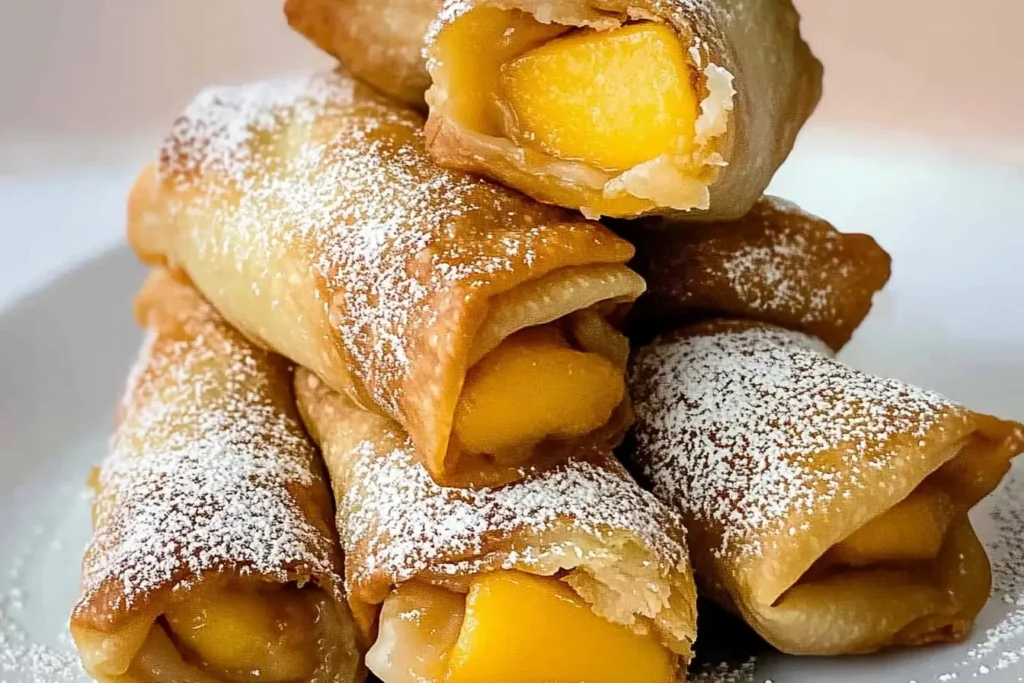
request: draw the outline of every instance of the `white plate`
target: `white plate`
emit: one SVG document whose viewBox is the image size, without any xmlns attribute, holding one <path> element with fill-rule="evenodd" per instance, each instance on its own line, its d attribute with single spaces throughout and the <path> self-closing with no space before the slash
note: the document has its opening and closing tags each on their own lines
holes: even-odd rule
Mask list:
<svg viewBox="0 0 1024 683">
<path fill-rule="evenodd" d="M 979 409 L 1024 420 L 1024 262 L 1024 174 L 1019 170 L 868 142 L 862 139 L 811 131 L 776 181 L 775 190 L 832 219 L 841 229 L 871 232 L 894 254 L 894 278 L 844 356 L 852 363 L 934 388 Z M 122 246 L 74 268 L 55 281 L 0 310 L 0 566 L 0 681 L 17 683 L 83 680 L 67 647 L 66 620 L 76 593 L 80 555 L 88 536 L 88 506 L 84 483 L 90 467 L 102 457 L 115 402 L 141 336 L 131 320 L 130 301 L 144 271 Z M 740 643 L 740 661 L 758 650 L 757 665 L 731 668 L 706 680 L 808 683 L 822 680 L 893 683 L 979 679 L 997 683 L 1023 680 L 1024 668 L 1015 664 L 1024 653 L 1024 501 L 1024 465 L 1019 476 L 979 508 L 974 517 L 992 554 L 997 579 L 993 598 L 966 644 L 860 658 L 833 660 L 797 659 L 767 654 L 732 625 L 702 631 L 702 650 Z M 20 186 L 18 193 L 0 191 L 0 222 L 19 206 L 33 206 L 37 223 L 65 213 L 67 197 L 81 195 L 85 186 L 61 179 Z M 119 214 L 123 193 L 111 192 L 75 220 L 82 224 Z M 0 190 L 10 190 L 12 180 L 0 181 Z"/>
</svg>

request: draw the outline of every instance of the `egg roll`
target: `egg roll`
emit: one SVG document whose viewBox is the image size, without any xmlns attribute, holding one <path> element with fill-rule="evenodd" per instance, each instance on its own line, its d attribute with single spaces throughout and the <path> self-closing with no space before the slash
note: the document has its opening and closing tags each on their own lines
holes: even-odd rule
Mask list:
<svg viewBox="0 0 1024 683">
<path fill-rule="evenodd" d="M 696 632 L 695 591 L 687 557 L 685 536 L 678 515 L 637 485 L 608 451 L 582 450 L 553 468 L 529 471 L 524 478 L 499 488 L 465 489 L 438 486 L 412 455 L 413 444 L 394 421 L 363 410 L 302 369 L 296 374 L 296 396 L 308 429 L 324 452 L 337 502 L 337 523 L 345 553 L 345 577 L 350 606 L 367 650 L 366 666 L 385 683 L 531 683 L 535 681 L 571 681 L 575 683 L 672 683 L 683 678 Z"/>
<path fill-rule="evenodd" d="M 617 444 L 630 421 L 624 382 L 628 343 L 616 326 L 624 307 L 644 290 L 643 279 L 624 265 L 634 254 L 633 246 L 602 226 L 564 210 L 545 206 L 468 174 L 445 171 L 428 162 L 423 146 L 422 119 L 340 72 L 206 91 L 188 108 L 165 143 L 158 164 L 145 171 L 133 189 L 129 209 L 129 239 L 144 262 L 169 265 L 186 274 L 231 323 L 256 342 L 308 368 L 361 405 L 397 420 L 412 437 L 417 455 L 439 483 L 486 486 L 517 478 L 523 465 L 555 464 L 579 442 Z"/>
<path fill-rule="evenodd" d="M 636 462 L 658 497 L 682 511 L 698 583 L 706 595 L 735 611 L 775 648 L 796 655 L 840 655 L 963 640 L 989 596 L 991 577 L 989 562 L 968 518 L 968 510 L 997 486 L 1015 456 L 1024 449 L 1024 426 L 977 413 L 933 393 L 855 370 L 833 359 L 827 345 L 808 335 L 750 321 L 711 321 L 668 334 L 638 352 L 629 375 L 637 415 Z"/>
<path fill-rule="evenodd" d="M 554 0 L 447 0 L 426 37 L 429 74 L 427 140 L 431 156 L 443 166 L 472 171 L 498 180 L 541 201 L 581 210 L 585 215 L 629 218 L 651 213 L 676 215 L 682 219 L 727 220 L 739 218 L 753 206 L 793 147 L 796 136 L 820 99 L 823 70 L 800 35 L 798 14 L 789 0 Z"/>
<path fill-rule="evenodd" d="M 320 48 L 340 61 L 354 75 L 401 102 L 425 111 L 424 94 L 430 83 L 423 51 L 424 35 L 440 7 L 440 0 L 285 0 L 284 7 L 289 24 Z"/>
<path fill-rule="evenodd" d="M 354 625 L 343 594 L 341 547 L 332 522 L 332 501 L 322 463 L 305 433 L 294 405 L 291 371 L 286 360 L 253 347 L 230 328 L 193 289 L 159 271 L 148 280 L 135 303 L 138 320 L 147 330 L 146 340 L 129 378 L 109 456 L 94 476 L 93 537 L 83 560 L 83 589 L 71 618 L 70 629 L 87 672 L 101 683 L 211 683 L 226 682 L 349 683 L 363 679 Z"/>
<path fill-rule="evenodd" d="M 753 319 L 813 335 L 837 351 L 846 344 L 871 310 L 874 295 L 886 285 L 891 273 L 891 257 L 870 235 L 838 232 L 830 223 L 780 198 L 764 196 L 741 220 L 680 225 L 670 219 L 646 220 L 625 228 L 637 248 L 637 256 L 630 264 L 647 280 L 648 290 L 631 313 L 631 327 L 642 340 L 703 319 L 723 317 Z"/>
</svg>

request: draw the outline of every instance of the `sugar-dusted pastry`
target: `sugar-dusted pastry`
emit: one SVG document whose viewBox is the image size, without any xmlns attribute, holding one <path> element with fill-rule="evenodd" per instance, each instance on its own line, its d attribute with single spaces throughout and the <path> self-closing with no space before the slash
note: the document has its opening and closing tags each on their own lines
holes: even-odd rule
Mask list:
<svg viewBox="0 0 1024 683">
<path fill-rule="evenodd" d="M 411 454 L 412 444 L 393 421 L 362 410 L 302 369 L 296 375 L 297 403 L 309 429 L 325 454 L 338 507 L 337 522 L 343 542 L 349 603 L 368 650 L 365 663 L 385 683 L 672 683 L 682 679 L 695 635 L 695 593 L 679 517 L 638 486 L 607 451 L 580 451 L 558 465 L 500 488 L 462 489 L 438 487 Z"/>
<path fill-rule="evenodd" d="M 229 327 L 194 290 L 159 272 L 148 281 L 137 299 L 136 312 L 149 333 L 130 377 L 109 456 L 95 475 L 94 534 L 83 563 L 83 591 L 71 617 L 71 632 L 87 672 L 102 683 L 219 683 L 269 682 L 349 683 L 363 679 L 354 625 L 343 594 L 340 546 L 332 522 L 331 496 L 320 459 L 305 434 L 294 404 L 291 373 L 286 360 L 255 348 Z"/>
<path fill-rule="evenodd" d="M 441 165 L 485 174 L 542 201 L 582 210 L 588 216 L 632 217 L 647 213 L 674 213 L 685 219 L 722 220 L 739 218 L 754 204 L 790 151 L 799 130 L 814 109 L 821 94 L 822 68 L 800 36 L 798 14 L 789 0 L 472 0 L 447 0 L 427 36 L 428 69 L 433 81 L 427 96 L 430 114 L 427 126 L 428 150 Z"/>
<path fill-rule="evenodd" d="M 638 421 L 636 459 L 659 497 L 682 510 L 698 582 L 714 599 L 734 609 L 773 646 L 788 653 L 821 655 L 863 653 L 880 649 L 963 639 L 990 594 L 989 563 L 966 512 L 1000 482 L 1013 456 L 1024 450 L 1024 426 L 975 413 L 930 392 L 859 372 L 834 360 L 825 345 L 810 336 L 758 323 L 718 321 L 683 329 L 638 351 L 630 377 Z"/>
<path fill-rule="evenodd" d="M 627 226 L 639 253 L 631 264 L 646 280 L 649 288 L 632 313 L 633 326 L 643 333 L 660 333 L 701 318 L 726 316 L 752 319 L 815 335 L 836 351 L 845 345 L 871 309 L 873 296 L 889 281 L 891 258 L 869 235 L 838 232 L 832 225 L 786 201 L 766 195 L 742 218 L 735 221 L 674 225 L 673 220 L 644 221 L 642 226 Z"/>
<path fill-rule="evenodd" d="M 626 340 L 609 322 L 644 290 L 643 280 L 624 265 L 634 253 L 631 245 L 602 226 L 463 173 L 445 171 L 429 163 L 423 150 L 422 117 L 395 105 L 342 73 L 210 90 L 199 97 L 176 123 L 157 164 L 142 175 L 131 194 L 128 238 L 144 261 L 182 269 L 228 320 L 251 338 L 319 374 L 332 388 L 347 393 L 361 405 L 396 419 L 411 434 L 418 456 L 439 482 L 485 485 L 516 478 L 522 465 L 558 461 L 577 441 L 616 444 L 629 421 L 624 384 Z"/>
<path fill-rule="evenodd" d="M 423 53 L 424 37 L 440 6 L 440 0 L 285 0 L 284 9 L 290 25 L 319 47 L 339 60 L 355 75 L 400 101 L 418 108 L 425 108 L 424 94 L 430 82 Z"/>
</svg>

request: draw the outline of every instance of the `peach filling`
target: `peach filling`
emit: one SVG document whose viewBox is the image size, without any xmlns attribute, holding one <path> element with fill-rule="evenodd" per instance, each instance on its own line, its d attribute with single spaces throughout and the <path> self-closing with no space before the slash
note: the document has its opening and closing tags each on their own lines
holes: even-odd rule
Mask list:
<svg viewBox="0 0 1024 683">
<path fill-rule="evenodd" d="M 463 125 L 482 134 L 508 137 L 517 144 L 564 160 L 577 161 L 612 172 L 621 172 L 665 154 L 685 154 L 691 152 L 700 100 L 683 46 L 669 26 L 646 20 L 607 30 L 579 29 L 557 24 L 543 24 L 522 11 L 484 7 L 467 12 L 437 37 L 438 56 L 449 70 L 449 96 L 454 116 Z"/>
<path fill-rule="evenodd" d="M 199 660 L 197 664 L 202 668 L 231 681 L 286 681 L 307 680 L 312 677 L 318 664 L 318 646 L 314 630 L 318 617 L 317 607 L 306 593 L 293 587 L 256 590 L 231 589 L 199 595 L 166 611 L 164 616 L 171 635 L 181 648 Z"/>
<path fill-rule="evenodd" d="M 367 655 L 367 666 L 386 683 L 670 683 L 675 677 L 675 656 L 651 635 L 641 635 L 599 616 L 564 583 L 556 579 L 509 571 L 480 575 L 471 582 L 467 596 L 435 586 L 414 583 L 395 588 L 382 607 L 378 639 Z"/>
<path fill-rule="evenodd" d="M 546 439 L 567 439 L 584 435 L 605 425 L 624 398 L 625 388 L 621 369 L 603 355 L 574 349 L 556 326 L 549 325 L 523 330 L 511 335 L 470 369 L 456 408 L 453 431 L 458 443 L 469 452 L 490 454 L 503 461 L 515 461 L 526 455 L 526 449 Z"/>
<path fill-rule="evenodd" d="M 869 522 L 841 542 L 833 546 L 826 555 L 826 560 L 832 563 L 852 567 L 861 567 L 884 563 L 893 563 L 933 559 L 938 556 L 949 528 L 959 510 L 949 495 L 940 488 L 926 483 L 913 492 L 905 499 L 884 513 Z"/>
</svg>

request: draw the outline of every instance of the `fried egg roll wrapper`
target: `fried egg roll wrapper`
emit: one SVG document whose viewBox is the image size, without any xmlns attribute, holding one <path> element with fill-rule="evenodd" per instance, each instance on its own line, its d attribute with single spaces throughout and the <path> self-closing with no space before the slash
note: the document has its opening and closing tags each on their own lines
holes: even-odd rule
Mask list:
<svg viewBox="0 0 1024 683">
<path fill-rule="evenodd" d="M 422 119 L 340 72 L 208 91 L 197 98 L 175 125 L 155 166 L 144 172 L 131 193 L 128 238 L 144 262 L 169 265 L 186 275 L 232 324 L 256 342 L 308 368 L 361 405 L 397 420 L 414 440 L 417 456 L 440 483 L 484 486 L 517 478 L 522 465 L 555 464 L 579 441 L 615 445 L 630 423 L 624 382 L 626 338 L 611 324 L 644 289 L 643 280 L 624 265 L 635 252 L 629 243 L 602 226 L 466 174 L 446 171 L 428 163 L 423 146 Z M 543 324 L 542 332 L 517 336 L 517 331 Z M 522 395 L 506 397 L 506 387 L 519 387 Z"/>
<path fill-rule="evenodd" d="M 260 681 L 342 683 L 363 680 L 356 633 L 343 593 L 340 545 L 332 523 L 332 502 L 322 462 L 304 432 L 293 402 L 292 374 L 286 360 L 251 346 L 188 286 L 159 271 L 146 282 L 135 303 L 138 320 L 147 330 L 146 340 L 128 382 L 110 452 L 95 477 L 94 534 L 83 561 L 83 591 L 71 617 L 71 631 L 87 671 L 99 681 L 124 683 L 202 683 Z"/>
<path fill-rule="evenodd" d="M 810 336 L 754 322 L 714 321 L 683 329 L 661 338 L 638 352 L 630 376 L 638 422 L 636 460 L 658 496 L 684 513 L 697 580 L 710 597 L 735 610 L 773 646 L 787 653 L 815 655 L 851 654 L 964 639 L 989 595 L 991 575 L 988 561 L 967 516 L 969 509 L 998 485 L 1013 458 L 1024 449 L 1023 425 L 978 414 L 928 391 L 856 371 L 834 360 L 826 346 Z"/>
<path fill-rule="evenodd" d="M 873 295 L 884 287 L 891 274 L 891 257 L 871 236 L 838 232 L 831 224 L 784 200 L 766 195 L 741 220 L 690 224 L 680 227 L 672 220 L 642 221 L 643 225 L 623 226 L 637 247 L 637 256 L 630 265 L 645 277 L 649 289 L 631 313 L 631 326 L 638 339 L 647 338 L 702 319 L 725 317 L 751 319 L 810 334 L 822 340 L 837 352 L 846 344 L 872 308 Z"/>
<path fill-rule="evenodd" d="M 499 488 L 465 489 L 437 486 L 411 454 L 412 443 L 393 421 L 363 410 L 302 369 L 295 375 L 298 406 L 328 465 L 337 504 L 337 522 L 345 554 L 348 597 L 359 629 L 370 649 L 367 666 L 386 683 L 416 681 L 515 680 L 672 681 L 684 671 L 696 632 L 695 594 L 680 517 L 635 483 L 609 452 L 581 451 L 552 469 L 527 472 L 524 478 Z M 437 610 L 423 603 L 423 593 L 434 594 L 433 604 L 446 603 L 445 625 L 438 627 Z M 498 595 L 524 595 L 533 597 L 517 599 L 495 614 L 492 605 Z M 577 622 L 568 623 L 557 605 L 575 604 Z M 447 662 L 448 671 L 423 671 L 422 661 Z M 410 633 L 413 621 L 423 629 L 428 621 L 433 625 L 426 637 Z M 491 633 L 500 647 L 488 654 L 484 633 Z M 466 675 L 468 663 L 475 664 L 476 677 Z M 526 666 L 567 668 L 523 671 Z M 437 645 L 458 640 L 452 651 Z M 551 604 L 537 596 L 557 597 Z"/>
<path fill-rule="evenodd" d="M 447 0 L 425 39 L 432 84 L 426 95 L 430 113 L 427 125 L 428 150 L 441 165 L 481 173 L 545 202 L 581 210 L 585 215 L 630 218 L 645 214 L 670 214 L 685 220 L 729 220 L 741 217 L 753 206 L 791 150 L 798 133 L 820 99 L 823 68 L 800 36 L 798 11 L 786 0 Z"/>
<path fill-rule="evenodd" d="M 320 48 L 340 61 L 354 75 L 401 102 L 415 108 L 425 110 L 424 94 L 430 83 L 423 51 L 424 35 L 440 7 L 440 0 L 285 0 L 284 8 L 289 24 Z"/>
</svg>

